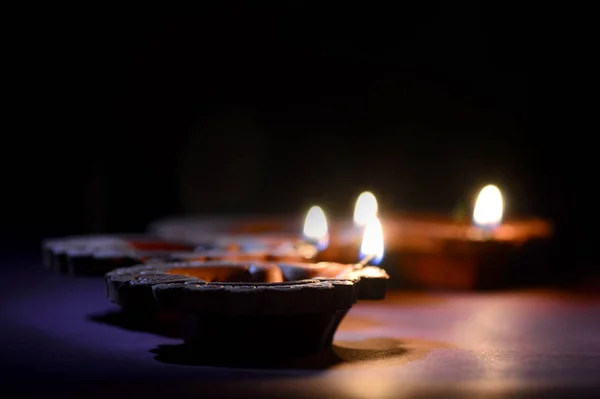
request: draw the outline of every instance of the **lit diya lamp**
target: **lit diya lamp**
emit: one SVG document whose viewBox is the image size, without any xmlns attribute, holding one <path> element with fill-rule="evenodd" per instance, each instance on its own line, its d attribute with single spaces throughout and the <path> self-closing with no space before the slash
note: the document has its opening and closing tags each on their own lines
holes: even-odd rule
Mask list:
<svg viewBox="0 0 600 399">
<path fill-rule="evenodd" d="M 395 284 L 404 287 L 466 289 L 497 287 L 503 284 L 503 276 L 518 262 L 530 267 L 544 252 L 543 246 L 552 233 L 552 228 L 547 221 L 536 219 L 503 220 L 504 204 L 501 192 L 496 186 L 488 185 L 479 192 L 473 211 L 472 223 L 438 215 L 406 214 L 387 214 L 381 220 L 386 236 L 387 267 L 392 273 Z M 377 200 L 371 192 L 365 192 L 360 195 L 356 202 L 352 226 L 348 221 L 332 220 L 331 225 L 331 242 L 328 249 L 318 254 L 317 259 L 332 259 L 342 262 L 348 262 L 348 254 L 353 253 L 358 246 L 364 220 L 378 213 Z"/>
<path fill-rule="evenodd" d="M 497 288 L 503 285 L 506 272 L 514 266 L 515 260 L 525 253 L 525 247 L 529 244 L 543 242 L 551 235 L 551 227 L 547 222 L 540 220 L 516 220 L 503 222 L 504 210 L 504 202 L 500 190 L 494 184 L 483 187 L 478 196 L 473 211 L 471 224 L 455 222 L 449 219 L 398 219 L 398 223 L 404 223 L 406 229 L 412 234 L 400 235 L 402 239 L 396 242 L 397 264 L 406 283 L 413 286 L 433 288 L 459 289 Z M 397 231 L 401 230 L 399 226 L 392 226 Z"/>
<path fill-rule="evenodd" d="M 283 262 L 242 262 L 236 261 L 157 263 L 117 269 L 106 274 L 107 295 L 112 302 L 120 306 L 129 314 L 170 314 L 182 322 L 181 335 L 190 351 L 205 355 L 212 348 L 218 348 L 220 355 L 288 356 L 314 352 L 331 344 L 338 325 L 357 299 L 382 299 L 385 295 L 386 271 L 368 265 L 383 257 L 382 234 L 374 228 L 366 230 L 363 258 L 358 264 Z M 372 284 L 376 280 L 381 284 Z"/>
<path fill-rule="evenodd" d="M 324 212 L 320 206 L 312 206 L 307 213 L 304 222 L 301 236 L 297 233 L 292 234 L 281 231 L 267 233 L 261 231 L 253 234 L 246 232 L 252 228 L 245 229 L 243 234 L 215 230 L 212 234 L 213 238 L 210 242 L 214 246 L 230 253 L 246 253 L 253 252 L 266 254 L 264 260 L 281 261 L 302 261 L 313 260 L 319 253 L 327 248 L 329 244 L 328 222 Z M 210 227 L 205 226 L 203 230 L 207 231 Z"/>
<path fill-rule="evenodd" d="M 386 285 L 390 277 L 384 269 L 376 266 L 380 264 L 384 255 L 384 237 L 381 223 L 377 217 L 372 215 L 370 219 L 366 224 L 360 249 L 360 260 L 348 273 L 348 277 L 356 277 L 360 276 L 360 290 L 362 299 L 383 299 L 385 296 Z"/>
<path fill-rule="evenodd" d="M 310 259 L 329 245 L 330 236 L 328 230 L 328 222 L 322 209 L 318 206 L 312 206 L 303 220 L 304 225 L 295 217 L 288 218 L 282 217 L 245 216 L 234 218 L 224 216 L 188 217 L 163 219 L 149 224 L 149 233 L 170 240 L 183 240 L 191 242 L 198 242 L 218 248 L 231 251 L 261 250 L 272 253 L 277 252 L 282 256 L 289 256 L 299 260 Z"/>
<path fill-rule="evenodd" d="M 279 242 L 275 248 L 270 251 L 276 260 L 296 260 L 301 261 L 312 260 L 321 252 L 329 247 L 330 237 L 327 219 L 324 212 L 320 206 L 312 206 L 307 213 L 304 222 L 301 238 L 291 238 L 275 233 L 274 235 L 279 238 Z"/>
</svg>

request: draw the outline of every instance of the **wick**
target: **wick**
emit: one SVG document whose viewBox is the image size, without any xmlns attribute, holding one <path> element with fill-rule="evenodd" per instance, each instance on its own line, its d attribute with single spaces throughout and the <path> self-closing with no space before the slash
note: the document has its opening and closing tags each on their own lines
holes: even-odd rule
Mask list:
<svg viewBox="0 0 600 399">
<path fill-rule="evenodd" d="M 354 266 L 355 269 L 360 269 L 367 265 L 370 261 L 374 259 L 376 256 L 375 254 L 371 254 L 366 256 L 356 264 Z"/>
</svg>

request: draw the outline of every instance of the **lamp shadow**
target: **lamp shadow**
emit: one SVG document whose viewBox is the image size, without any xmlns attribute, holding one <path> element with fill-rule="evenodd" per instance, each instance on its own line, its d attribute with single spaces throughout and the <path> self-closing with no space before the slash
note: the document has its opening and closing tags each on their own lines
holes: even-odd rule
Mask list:
<svg viewBox="0 0 600 399">
<path fill-rule="evenodd" d="M 338 341 L 316 353 L 301 355 L 282 355 L 282 348 L 265 348 L 268 350 L 256 350 L 251 354 L 229 351 L 225 348 L 212 348 L 210 343 L 200 351 L 193 351 L 185 344 L 162 345 L 150 350 L 155 360 L 162 363 L 178 365 L 219 367 L 230 368 L 295 370 L 318 371 L 356 363 L 371 363 L 381 361 L 400 363 L 409 362 L 426 355 L 433 348 L 446 346 L 440 343 L 380 337 L 351 341 Z M 148 332 L 170 338 L 181 338 L 181 330 L 178 322 L 157 318 L 156 314 L 149 315 L 131 314 L 118 311 L 110 311 L 105 313 L 88 315 L 88 320 L 133 331 Z M 376 325 L 371 319 L 358 317 L 352 325 L 353 317 L 346 320 L 347 329 L 354 330 L 360 329 L 367 325 Z"/>
<path fill-rule="evenodd" d="M 105 313 L 88 315 L 87 319 L 94 322 L 105 324 L 136 332 L 147 332 L 170 338 L 177 338 L 181 337 L 181 331 L 179 323 L 175 321 L 163 320 L 158 319 L 155 314 L 131 314 L 120 311 L 110 311 Z"/>
<path fill-rule="evenodd" d="M 132 331 L 141 332 L 147 332 L 170 338 L 181 338 L 181 328 L 180 323 L 176 320 L 162 318 L 154 313 L 144 315 L 137 312 L 132 312 L 126 313 L 120 310 L 88 315 L 87 319 L 93 322 L 104 324 Z M 381 324 L 374 319 L 364 316 L 349 315 L 343 321 L 345 331 L 353 331 L 375 327 Z"/>
<path fill-rule="evenodd" d="M 237 368 L 313 370 L 314 371 L 325 370 L 346 363 L 361 362 L 407 356 L 411 351 L 403 346 L 401 341 L 388 338 L 377 338 L 360 341 L 357 345 L 348 346 L 344 343 L 337 344 L 327 347 L 316 353 L 292 357 L 282 357 L 268 352 L 258 352 L 254 355 L 240 354 L 222 351 L 217 352 L 208 350 L 200 353 L 191 351 L 184 345 L 161 345 L 149 352 L 155 354 L 154 359 L 163 363 L 180 365 Z"/>
</svg>

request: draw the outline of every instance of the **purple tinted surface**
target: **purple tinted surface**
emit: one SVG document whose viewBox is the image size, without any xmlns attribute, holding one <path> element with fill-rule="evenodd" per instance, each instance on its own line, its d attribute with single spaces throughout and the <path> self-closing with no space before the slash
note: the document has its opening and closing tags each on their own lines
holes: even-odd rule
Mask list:
<svg viewBox="0 0 600 399">
<path fill-rule="evenodd" d="M 382 302 L 363 302 L 354 307 L 336 335 L 336 364 L 329 353 L 283 364 L 257 367 L 245 366 L 228 367 L 203 364 L 185 364 L 176 357 L 157 356 L 157 348 L 178 348 L 179 339 L 117 326 L 103 320 L 118 309 L 106 300 L 103 279 L 57 275 L 44 271 L 37 257 L 21 257 L 3 259 L 0 277 L 2 286 L 0 313 L 1 363 L 4 386 L 22 390 L 22 394 L 85 397 L 143 396 L 260 397 L 475 397 L 483 394 L 490 398 L 517 395 L 529 397 L 597 396 L 600 371 L 600 300 L 551 293 L 457 294 L 438 295 L 410 294 L 394 295 Z"/>
</svg>

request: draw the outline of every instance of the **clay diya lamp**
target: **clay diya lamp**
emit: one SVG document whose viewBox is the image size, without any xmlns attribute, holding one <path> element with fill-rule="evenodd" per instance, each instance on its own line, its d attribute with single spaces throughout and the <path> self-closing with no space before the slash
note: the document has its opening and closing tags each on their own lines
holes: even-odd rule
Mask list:
<svg viewBox="0 0 600 399">
<path fill-rule="evenodd" d="M 486 186 L 479 194 L 474 208 L 472 223 L 455 221 L 450 219 L 432 218 L 412 219 L 413 226 L 406 226 L 412 230 L 412 235 L 397 243 L 396 259 L 397 269 L 407 284 L 417 287 L 466 290 L 503 288 L 519 282 L 526 275 L 535 273 L 543 261 L 552 233 L 552 227 L 547 221 L 536 219 L 515 219 L 503 220 L 503 201 L 500 191 L 494 186 Z"/>
<path fill-rule="evenodd" d="M 314 264 L 302 263 L 291 264 L 263 262 L 209 261 L 143 265 L 114 270 L 106 275 L 107 295 L 112 302 L 122 307 L 128 314 L 155 313 L 169 316 L 171 320 L 179 320 L 182 326 L 181 335 L 188 350 L 201 354 L 213 348 L 219 348 L 219 352 L 247 356 L 284 356 L 304 354 L 317 351 L 331 344 L 338 325 L 357 299 L 361 299 L 360 287 L 362 276 L 354 270 L 354 265 L 331 263 Z M 376 297 L 384 297 L 382 293 L 376 293 Z"/>
</svg>

